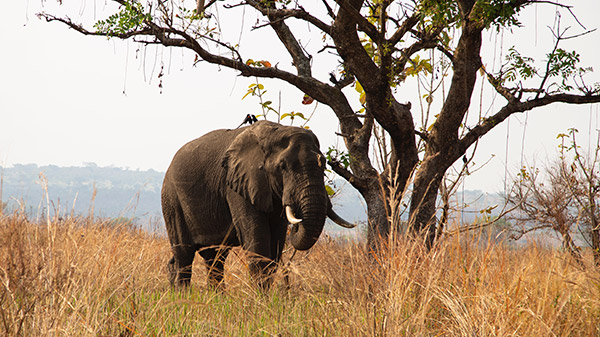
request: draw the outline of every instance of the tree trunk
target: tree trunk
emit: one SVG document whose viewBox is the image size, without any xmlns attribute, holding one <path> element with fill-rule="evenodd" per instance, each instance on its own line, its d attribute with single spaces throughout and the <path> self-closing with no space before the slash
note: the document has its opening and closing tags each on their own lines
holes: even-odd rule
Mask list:
<svg viewBox="0 0 600 337">
<path fill-rule="evenodd" d="M 592 244 L 593 256 L 594 262 L 597 267 L 600 267 L 600 230 L 597 225 L 596 227 L 591 230 L 592 240 Z"/>
<path fill-rule="evenodd" d="M 591 234 L 593 258 L 594 262 L 597 267 L 600 267 L 600 224 L 598 220 L 595 201 L 595 197 L 593 191 L 588 199 L 589 201 L 589 206 L 591 223 L 591 227 L 590 234 Z"/>
<path fill-rule="evenodd" d="M 411 200 L 409 216 L 409 225 L 415 234 L 424 237 L 424 241 L 428 249 L 432 247 L 435 241 L 437 228 L 436 217 L 436 202 L 439 188 L 445 169 L 434 159 L 425 159 L 421 165 L 415 177 Z"/>
<path fill-rule="evenodd" d="M 379 186 L 371 186 L 362 194 L 367 206 L 368 225 L 367 238 L 367 247 L 370 252 L 377 252 L 381 250 L 382 246 L 386 243 L 390 233 L 390 229 L 391 225 L 388 216 L 388 206 L 381 187 Z"/>
<path fill-rule="evenodd" d="M 584 266 L 583 258 L 578 248 L 574 243 L 569 233 L 568 232 L 568 227 L 564 224 L 559 226 L 559 228 L 563 228 L 563 232 L 561 233 L 563 238 L 563 247 L 566 251 L 570 253 L 570 254 L 580 266 Z"/>
<path fill-rule="evenodd" d="M 403 191 L 395 190 L 394 186 L 385 181 L 385 177 L 380 177 L 379 183 L 371 184 L 360 191 L 367 204 L 368 221 L 367 244 L 369 250 L 377 252 L 387 243 L 390 237 L 397 238 L 405 232 L 399 232 L 403 227 L 401 217 L 405 208 L 402 203 Z M 432 248 L 437 236 L 436 205 L 439 188 L 444 171 L 434 165 L 433 161 L 422 165 L 417 173 L 413 184 L 410 207 L 408 215 L 408 230 L 418 238 L 422 238 L 428 249 Z"/>
</svg>

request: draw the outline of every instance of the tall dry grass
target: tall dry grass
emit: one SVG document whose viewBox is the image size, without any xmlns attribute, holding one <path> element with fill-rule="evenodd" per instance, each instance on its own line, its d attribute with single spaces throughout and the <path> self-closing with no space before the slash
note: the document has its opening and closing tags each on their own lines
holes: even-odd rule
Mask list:
<svg viewBox="0 0 600 337">
<path fill-rule="evenodd" d="M 165 266 L 170 254 L 167 240 L 129 227 L 82 219 L 36 224 L 17 214 L 0 218 L 0 335 L 13 336 L 600 336 L 600 275 L 589 260 L 586 268 L 579 268 L 566 253 L 533 245 L 516 249 L 494 243 L 480 249 L 465 237 L 447 239 L 431 252 L 425 253 L 417 243 L 400 243 L 383 256 L 367 257 L 362 246 L 324 238 L 308 253 L 286 253 L 285 266 L 277 273 L 273 290 L 262 294 L 249 282 L 243 253 L 237 249 L 228 259 L 226 274 L 227 289 L 222 293 L 205 288 L 205 271 L 199 258 L 195 263 L 192 289 L 173 292 L 167 282 Z"/>
</svg>

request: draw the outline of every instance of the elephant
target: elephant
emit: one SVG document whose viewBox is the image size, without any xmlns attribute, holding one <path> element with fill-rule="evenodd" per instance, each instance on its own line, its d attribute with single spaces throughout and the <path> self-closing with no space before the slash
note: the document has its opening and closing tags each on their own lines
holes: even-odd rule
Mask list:
<svg viewBox="0 0 600 337">
<path fill-rule="evenodd" d="M 261 288 L 268 289 L 274 272 L 281 257 L 289 227 L 289 241 L 296 250 L 307 250 L 315 244 L 323 229 L 326 217 L 347 228 L 355 227 L 334 212 L 324 185 L 325 156 L 320 152 L 318 138 L 309 130 L 299 127 L 285 126 L 264 120 L 239 129 L 223 129 L 210 132 L 184 145 L 175 155 L 165 175 L 161 192 L 162 210 L 173 256 L 168 263 L 169 280 L 173 286 L 189 286 L 192 274 L 191 267 L 196 251 L 204 259 L 208 272 L 208 284 L 212 287 L 222 288 L 224 264 L 231 247 L 240 246 L 249 253 L 249 273 Z"/>
</svg>

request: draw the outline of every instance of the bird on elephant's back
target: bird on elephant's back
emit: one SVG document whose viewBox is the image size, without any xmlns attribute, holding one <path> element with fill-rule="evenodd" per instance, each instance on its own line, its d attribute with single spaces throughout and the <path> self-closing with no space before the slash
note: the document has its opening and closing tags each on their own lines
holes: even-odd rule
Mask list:
<svg viewBox="0 0 600 337">
<path fill-rule="evenodd" d="M 251 253 L 249 263 L 251 276 L 264 288 L 268 288 L 271 281 L 270 277 L 281 257 L 289 225 L 293 225 L 289 233 L 292 246 L 299 250 L 307 250 L 314 245 L 322 231 L 327 215 L 339 225 L 350 228 L 355 226 L 340 218 L 333 210 L 324 185 L 325 158 L 319 149 L 319 141 L 312 132 L 303 128 L 286 126 L 266 121 L 261 121 L 249 126 L 232 130 L 226 129 L 213 131 L 184 145 L 175 155 L 165 175 L 161 196 L 163 213 L 173 255 L 168 265 L 170 280 L 173 285 L 188 285 L 191 278 L 191 267 L 196 251 L 204 258 L 208 271 L 209 284 L 219 286 L 223 279 L 223 266 L 230 247 L 241 246 Z"/>
</svg>

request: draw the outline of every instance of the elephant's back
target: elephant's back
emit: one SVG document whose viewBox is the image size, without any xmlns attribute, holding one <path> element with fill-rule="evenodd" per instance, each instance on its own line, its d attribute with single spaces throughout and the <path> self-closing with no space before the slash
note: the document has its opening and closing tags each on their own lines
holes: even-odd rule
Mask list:
<svg viewBox="0 0 600 337">
<path fill-rule="evenodd" d="M 225 129 L 212 131 L 183 145 L 176 153 L 167 171 L 166 178 L 176 178 L 180 179 L 190 175 L 197 179 L 197 174 L 206 174 L 221 166 L 220 162 L 227 149 L 239 132 L 238 130 L 227 130 Z"/>
<path fill-rule="evenodd" d="M 213 244 L 209 241 L 217 240 L 222 236 L 226 226 L 231 220 L 223 189 L 225 185 L 225 172 L 222 166 L 222 158 L 230 144 L 239 132 L 238 130 L 215 130 L 187 143 L 177 151 L 165 175 L 162 194 L 163 206 L 181 208 L 185 216 L 187 226 L 196 243 Z"/>
</svg>

